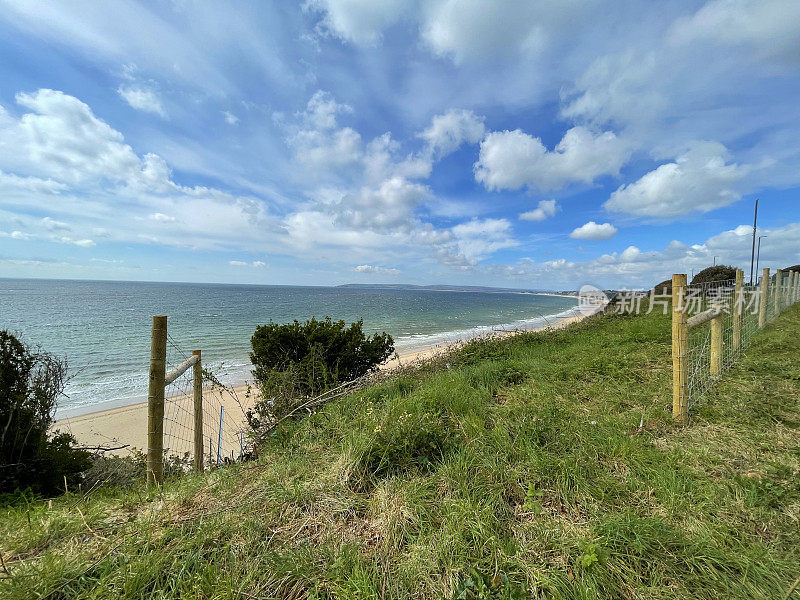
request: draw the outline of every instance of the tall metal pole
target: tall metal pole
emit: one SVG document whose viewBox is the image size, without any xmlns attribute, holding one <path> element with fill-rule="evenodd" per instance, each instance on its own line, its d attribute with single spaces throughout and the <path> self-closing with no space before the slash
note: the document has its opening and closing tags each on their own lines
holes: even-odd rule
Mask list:
<svg viewBox="0 0 800 600">
<path fill-rule="evenodd" d="M 757 222 L 758 200 L 756 198 L 755 204 L 754 217 L 753 234 L 752 243 L 751 260 L 750 281 L 750 285 L 754 284 L 753 283 L 754 269 L 754 259 L 756 242 Z"/>
<path fill-rule="evenodd" d="M 756 266 L 755 271 L 757 275 L 758 272 L 760 257 L 760 249 L 761 239 L 768 236 L 764 235 L 763 235 L 758 237 L 757 251 L 756 258 Z M 751 284 L 752 286 L 752 282 L 751 280 Z"/>
</svg>

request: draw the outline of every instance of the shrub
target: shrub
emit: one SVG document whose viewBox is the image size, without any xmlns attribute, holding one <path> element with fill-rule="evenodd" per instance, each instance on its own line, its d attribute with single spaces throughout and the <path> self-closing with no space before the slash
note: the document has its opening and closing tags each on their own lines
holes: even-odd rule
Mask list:
<svg viewBox="0 0 800 600">
<path fill-rule="evenodd" d="M 11 491 L 28 487 L 37 492 L 49 494 L 63 489 L 65 476 L 68 483 L 75 483 L 90 464 L 90 453 L 74 448 L 75 440 L 70 434 L 55 432 L 51 436 L 48 432 L 53 422 L 57 399 L 62 392 L 66 380 L 67 362 L 48 353 L 29 347 L 4 329 L 0 334 L 0 434 L 0 491 Z"/>
<path fill-rule="evenodd" d="M 373 370 L 394 352 L 393 339 L 386 332 L 367 337 L 364 333 L 362 320 L 347 326 L 344 321 L 332 321 L 329 316 L 322 320 L 312 319 L 303 323 L 296 321 L 285 324 L 271 323 L 257 327 L 251 341 L 252 346 L 251 361 L 254 366 L 253 374 L 260 390 L 262 399 L 248 416 L 252 427 L 258 427 L 262 421 L 270 422 L 285 415 L 296 406 L 298 400 L 321 393 L 343 382 L 353 380 Z"/>
<path fill-rule="evenodd" d="M 708 267 L 700 271 L 691 279 L 691 285 L 704 283 L 725 281 L 735 279 L 736 275 L 736 267 L 725 265 L 715 265 L 717 266 Z"/>
<path fill-rule="evenodd" d="M 672 279 L 670 278 L 655 285 L 653 289 L 656 295 L 672 295 Z"/>
</svg>

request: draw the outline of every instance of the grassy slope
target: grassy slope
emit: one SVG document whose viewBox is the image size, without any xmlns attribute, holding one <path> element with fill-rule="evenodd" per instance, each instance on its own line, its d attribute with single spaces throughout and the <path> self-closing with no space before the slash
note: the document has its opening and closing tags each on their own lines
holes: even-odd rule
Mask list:
<svg viewBox="0 0 800 600">
<path fill-rule="evenodd" d="M 488 575 L 503 573 L 538 598 L 781 598 L 800 572 L 800 399 L 800 307 L 795 307 L 757 338 L 746 356 L 695 409 L 691 426 L 676 428 L 670 421 L 669 323 L 663 315 L 597 318 L 562 331 L 473 344 L 456 356 L 331 404 L 276 436 L 258 461 L 168 483 L 162 496 L 148 497 L 146 490 L 107 491 L 83 501 L 75 495 L 56 500 L 51 511 L 42 502 L 13 509 L 0 516 L 0 543 L 13 578 L 0 582 L 0 590 L 7 598 L 90 598 L 449 597 L 463 572 L 471 566 Z"/>
</svg>

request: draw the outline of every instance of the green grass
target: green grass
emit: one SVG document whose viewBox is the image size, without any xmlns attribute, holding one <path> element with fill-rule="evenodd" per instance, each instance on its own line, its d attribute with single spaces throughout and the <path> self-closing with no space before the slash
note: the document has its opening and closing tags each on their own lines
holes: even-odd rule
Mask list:
<svg viewBox="0 0 800 600">
<path fill-rule="evenodd" d="M 670 325 L 666 316 L 598 317 L 564 330 L 472 343 L 457 354 L 335 402 L 276 433 L 256 461 L 173 481 L 159 495 L 143 489 L 101 491 L 85 499 L 72 494 L 55 500 L 51 510 L 41 501 L 20 502 L 0 514 L 0 545 L 11 577 L 0 580 L 3 598 L 442 598 L 464 592 L 464 597 L 776 599 L 784 597 L 800 573 L 800 307 L 794 307 L 758 336 L 744 357 L 693 410 L 692 422 L 684 428 L 671 423 Z"/>
</svg>

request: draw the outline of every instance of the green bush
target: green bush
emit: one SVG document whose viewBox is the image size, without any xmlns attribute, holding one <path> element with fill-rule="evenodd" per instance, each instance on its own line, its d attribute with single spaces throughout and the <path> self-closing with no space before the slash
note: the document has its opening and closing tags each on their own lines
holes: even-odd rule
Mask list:
<svg viewBox="0 0 800 600">
<path fill-rule="evenodd" d="M 691 285 L 704 283 L 725 281 L 735 279 L 736 275 L 736 267 L 725 265 L 715 265 L 717 266 L 707 267 L 699 272 L 691 279 Z"/>
<path fill-rule="evenodd" d="M 75 440 L 70 434 L 55 432 L 50 436 L 49 430 L 53 422 L 57 399 L 62 392 L 66 380 L 67 366 L 66 362 L 48 353 L 31 348 L 4 329 L 0 334 L 0 432 L 0 492 L 10 492 L 16 489 L 30 488 L 36 492 L 48 494 L 63 490 L 65 476 L 68 484 L 77 483 L 81 473 L 90 466 L 90 453 L 74 448 Z"/>
<path fill-rule="evenodd" d="M 343 382 L 353 380 L 373 370 L 390 356 L 394 350 L 393 340 L 386 332 L 367 337 L 364 333 L 362 320 L 347 326 L 344 321 L 333 321 L 329 316 L 322 320 L 312 319 L 303 323 L 295 321 L 285 324 L 271 323 L 257 327 L 251 341 L 252 348 L 251 361 L 254 366 L 253 374 L 263 398 L 249 415 L 251 426 L 257 427 L 264 421 L 269 422 L 282 417 L 293 409 L 300 399 L 319 394 Z"/>
<path fill-rule="evenodd" d="M 655 285 L 653 289 L 656 295 L 672 295 L 672 279 L 670 278 Z"/>
</svg>

